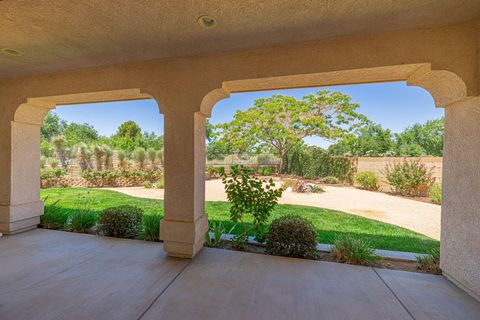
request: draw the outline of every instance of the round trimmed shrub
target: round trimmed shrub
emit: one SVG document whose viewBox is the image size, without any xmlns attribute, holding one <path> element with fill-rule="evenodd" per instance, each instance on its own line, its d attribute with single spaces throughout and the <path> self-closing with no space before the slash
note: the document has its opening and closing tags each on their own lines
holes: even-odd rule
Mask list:
<svg viewBox="0 0 480 320">
<path fill-rule="evenodd" d="M 269 254 L 305 258 L 318 258 L 318 253 L 316 248 L 317 240 L 317 234 L 314 225 L 306 219 L 302 217 L 294 215 L 286 215 L 272 221 L 267 237 L 266 244 L 266 249 Z"/>
<path fill-rule="evenodd" d="M 141 227 L 143 212 L 140 208 L 128 205 L 123 205 L 121 206 L 105 209 L 101 214 L 99 219 L 100 225 L 100 229 L 106 236 L 110 236 L 124 238 L 134 238 L 137 234 Z"/>
<path fill-rule="evenodd" d="M 373 172 L 369 171 L 365 171 L 357 174 L 355 178 L 356 183 L 359 184 L 361 188 L 368 190 L 378 190 L 378 176 Z"/>
</svg>

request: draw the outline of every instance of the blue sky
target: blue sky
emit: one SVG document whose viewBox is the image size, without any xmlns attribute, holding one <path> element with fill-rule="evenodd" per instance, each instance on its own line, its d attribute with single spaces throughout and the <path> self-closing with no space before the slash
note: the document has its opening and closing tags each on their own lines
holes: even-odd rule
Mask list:
<svg viewBox="0 0 480 320">
<path fill-rule="evenodd" d="M 214 124 L 231 121 L 236 110 L 244 110 L 253 105 L 254 100 L 263 97 L 268 97 L 274 94 L 281 94 L 301 98 L 305 95 L 325 89 L 344 92 L 352 97 L 352 101 L 360 105 L 359 112 L 364 114 L 373 121 L 395 132 L 399 132 L 411 125 L 418 122 L 422 123 L 428 120 L 443 117 L 443 109 L 435 108 L 433 100 L 429 93 L 421 88 L 408 86 L 403 82 L 383 83 L 339 86 L 268 91 L 232 94 L 230 98 L 218 102 L 213 109 L 211 121 Z M 152 131 L 158 134 L 163 134 L 163 116 L 159 113 L 156 102 L 152 100 L 134 100 L 121 102 L 58 106 L 55 112 L 62 118 L 70 122 L 89 123 L 102 135 L 112 135 L 121 123 L 130 120 L 134 120 L 146 131 Z M 306 140 L 307 143 L 326 147 L 329 143 L 320 138 L 311 137 Z"/>
</svg>

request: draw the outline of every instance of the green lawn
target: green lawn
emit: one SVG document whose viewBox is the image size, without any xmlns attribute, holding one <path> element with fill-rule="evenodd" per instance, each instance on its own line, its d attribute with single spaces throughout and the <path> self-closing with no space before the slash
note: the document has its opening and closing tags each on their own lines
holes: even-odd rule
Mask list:
<svg viewBox="0 0 480 320">
<path fill-rule="evenodd" d="M 348 233 L 367 240 L 376 248 L 380 249 L 426 253 L 432 248 L 439 248 L 439 241 L 403 228 L 369 219 L 337 211 L 312 207 L 292 205 L 278 205 L 273 214 L 271 219 L 288 214 L 295 214 L 300 215 L 312 221 L 318 231 L 318 241 L 322 243 L 332 243 L 336 235 Z M 56 205 L 70 210 L 87 205 L 89 209 L 99 214 L 105 208 L 126 204 L 137 206 L 143 209 L 145 214 L 159 213 L 163 215 L 163 200 L 138 198 L 111 191 L 79 188 L 58 188 L 54 189 L 42 189 L 41 194 L 42 200 L 47 196 L 46 206 L 60 199 Z M 229 203 L 223 202 L 206 202 L 206 210 L 210 221 L 221 221 L 228 226 L 234 225 L 229 221 Z"/>
</svg>

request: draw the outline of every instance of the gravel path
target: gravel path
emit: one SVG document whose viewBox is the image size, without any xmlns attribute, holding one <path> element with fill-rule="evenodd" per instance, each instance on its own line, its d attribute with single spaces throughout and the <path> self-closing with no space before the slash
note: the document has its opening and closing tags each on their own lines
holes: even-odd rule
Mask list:
<svg viewBox="0 0 480 320">
<path fill-rule="evenodd" d="M 440 240 L 440 217 L 441 207 L 438 205 L 411 200 L 382 193 L 362 190 L 351 187 L 346 187 L 324 186 L 325 192 L 317 194 L 304 194 L 289 192 L 285 192 L 279 202 L 283 204 L 290 204 L 310 206 L 342 211 L 356 215 L 400 226 L 428 236 L 436 240 Z M 102 188 L 123 193 L 131 196 L 156 199 L 164 199 L 164 191 L 157 189 L 146 189 L 142 187 L 127 187 L 125 188 Z M 208 180 L 206 183 L 206 201 L 226 201 L 226 197 L 221 180 Z"/>
</svg>

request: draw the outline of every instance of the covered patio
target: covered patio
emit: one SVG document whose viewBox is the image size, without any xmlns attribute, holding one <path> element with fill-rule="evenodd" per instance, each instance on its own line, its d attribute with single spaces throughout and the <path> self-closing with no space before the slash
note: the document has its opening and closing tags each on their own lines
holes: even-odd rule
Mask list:
<svg viewBox="0 0 480 320">
<path fill-rule="evenodd" d="M 480 304 L 443 277 L 432 275 L 289 258 L 206 248 L 192 260 L 167 257 L 157 243 L 101 237 L 39 229 L 0 239 L 0 314 L 2 319 L 165 319 L 366 319 L 478 319 L 480 315 Z"/>
<path fill-rule="evenodd" d="M 0 171 L 0 232 L 9 235 L 0 238 L 0 319 L 102 318 L 107 319 L 210 319 L 326 318 L 331 319 L 479 319 L 478 306 L 473 299 L 480 299 L 480 168 L 480 49 L 480 4 L 479 0 L 355 1 L 292 1 L 288 0 L 246 1 L 93 1 L 42 0 L 30 2 L 0 1 Z M 216 102 L 236 92 L 380 82 L 402 81 L 429 91 L 437 107 L 445 108 L 445 126 L 441 231 L 441 265 L 443 277 L 208 249 L 202 250 L 209 221 L 205 209 L 205 122 Z M 36 230 L 44 209 L 40 196 L 40 127 L 46 113 L 59 105 L 127 100 L 154 99 L 165 119 L 165 214 L 159 230 L 164 245 Z"/>
</svg>

